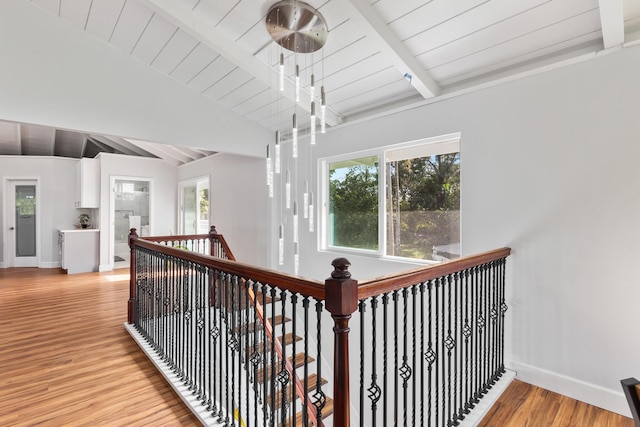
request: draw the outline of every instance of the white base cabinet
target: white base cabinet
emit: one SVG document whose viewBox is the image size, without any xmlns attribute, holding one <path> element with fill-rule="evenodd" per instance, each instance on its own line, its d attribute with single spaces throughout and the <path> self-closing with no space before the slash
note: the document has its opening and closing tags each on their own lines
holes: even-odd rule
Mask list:
<svg viewBox="0 0 640 427">
<path fill-rule="evenodd" d="M 72 274 L 86 272 L 93 272 L 98 271 L 99 261 L 99 229 L 78 229 L 76 230 L 59 230 L 59 246 L 61 267 L 66 270 L 68 274 Z"/>
</svg>

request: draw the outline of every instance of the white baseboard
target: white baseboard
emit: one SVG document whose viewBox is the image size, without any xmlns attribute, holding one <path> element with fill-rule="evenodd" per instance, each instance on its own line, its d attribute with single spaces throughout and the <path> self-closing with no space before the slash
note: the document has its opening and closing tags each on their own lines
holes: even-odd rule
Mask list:
<svg viewBox="0 0 640 427">
<path fill-rule="evenodd" d="M 59 268 L 61 267 L 60 262 L 56 262 L 58 261 L 54 262 L 39 262 L 38 267 L 39 268 L 44 268 L 48 269 L 55 268 Z"/>
<path fill-rule="evenodd" d="M 112 271 L 113 270 L 113 266 L 110 264 L 100 264 L 98 270 L 100 272 Z"/>
<path fill-rule="evenodd" d="M 515 371 L 507 370 L 480 401 L 473 409 L 470 414 L 465 417 L 465 419 L 460 422 L 459 427 L 474 427 L 478 425 L 489 411 L 516 376 Z"/>
<path fill-rule="evenodd" d="M 138 332 L 132 324 L 124 323 L 125 328 L 132 337 L 152 362 L 182 400 L 204 426 L 224 426 L 220 424 L 193 394 L 177 377 L 171 370 L 169 366 L 158 357 L 156 353 Z"/>
<path fill-rule="evenodd" d="M 631 417 L 630 409 L 622 390 L 613 390 L 579 380 L 513 360 L 505 359 L 506 368 L 516 371 L 517 375 L 516 378 L 525 382 L 569 397 L 627 417 Z"/>
</svg>

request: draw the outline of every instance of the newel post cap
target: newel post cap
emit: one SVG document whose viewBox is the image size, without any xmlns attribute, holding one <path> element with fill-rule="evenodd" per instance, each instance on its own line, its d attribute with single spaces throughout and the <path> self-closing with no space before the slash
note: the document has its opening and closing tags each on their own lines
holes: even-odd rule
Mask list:
<svg viewBox="0 0 640 427">
<path fill-rule="evenodd" d="M 334 269 L 331 274 L 331 277 L 325 280 L 325 303 L 326 309 L 334 315 L 341 315 L 339 316 L 349 315 L 357 309 L 358 300 L 357 295 L 357 281 L 351 278 L 351 273 L 347 270 L 351 264 L 346 258 L 338 258 L 333 260 L 332 265 Z"/>
<path fill-rule="evenodd" d="M 132 239 L 136 239 L 139 237 L 137 233 L 137 229 L 135 228 L 131 228 L 128 236 L 128 240 L 130 248 L 133 249 Z"/>
</svg>

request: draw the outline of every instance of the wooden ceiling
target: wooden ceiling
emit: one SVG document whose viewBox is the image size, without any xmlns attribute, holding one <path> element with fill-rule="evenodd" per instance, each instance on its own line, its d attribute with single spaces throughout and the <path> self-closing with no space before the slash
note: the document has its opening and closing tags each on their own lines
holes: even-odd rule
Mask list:
<svg viewBox="0 0 640 427">
<path fill-rule="evenodd" d="M 272 130 L 290 128 L 292 112 L 299 112 L 301 127 L 306 126 L 310 103 L 309 84 L 311 74 L 326 88 L 329 126 L 366 119 L 523 76 L 637 42 L 640 38 L 640 0 L 308 0 L 326 19 L 329 29 L 326 47 L 313 54 L 296 54 L 286 51 L 287 86 L 284 94 L 277 90 L 277 64 L 281 49 L 269 38 L 264 22 L 267 11 L 275 1 L 255 0 L 30 0 L 32 6 L 42 8 L 68 25 L 76 27 L 88 37 L 95 37 L 219 104 L 249 120 Z M 56 145 L 79 138 L 65 131 L 32 129 L 17 129 L 0 128 L 0 139 L 12 141 L 12 148 L 0 148 L 3 152 L 16 148 L 16 131 L 21 137 L 22 150 L 39 150 L 35 141 L 54 138 Z M 297 62 L 301 68 L 302 99 L 296 103 L 293 92 L 294 66 Z"/>
</svg>

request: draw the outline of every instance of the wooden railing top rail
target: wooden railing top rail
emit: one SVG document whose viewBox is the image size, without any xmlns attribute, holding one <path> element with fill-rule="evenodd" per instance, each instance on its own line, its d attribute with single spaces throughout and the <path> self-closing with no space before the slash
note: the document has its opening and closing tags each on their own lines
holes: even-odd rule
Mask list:
<svg viewBox="0 0 640 427">
<path fill-rule="evenodd" d="M 313 297 L 319 300 L 325 300 L 325 287 L 324 282 L 315 281 L 260 267 L 231 260 L 226 260 L 210 256 L 174 248 L 156 243 L 145 237 L 131 240 L 137 246 L 145 248 L 161 253 L 181 258 L 208 267 L 221 270 L 244 278 L 256 282 L 275 285 L 280 288 L 307 296 Z"/>
<path fill-rule="evenodd" d="M 493 261 L 507 257 L 511 252 L 511 248 L 503 248 L 463 257 L 449 261 L 400 273 L 393 274 L 364 281 L 359 283 L 358 290 L 358 298 L 359 300 L 402 289 L 412 284 L 424 282 L 458 272 Z"/>
<path fill-rule="evenodd" d="M 181 241 L 192 240 L 201 240 L 215 238 L 220 244 L 230 260 L 236 260 L 223 235 L 217 233 L 215 226 L 211 226 L 210 230 L 208 234 L 173 235 L 159 236 L 146 236 L 140 238 L 148 241 L 159 242 Z"/>
</svg>

